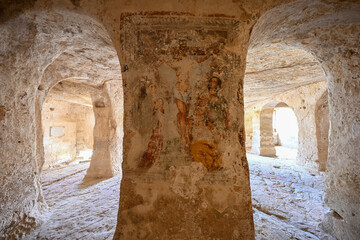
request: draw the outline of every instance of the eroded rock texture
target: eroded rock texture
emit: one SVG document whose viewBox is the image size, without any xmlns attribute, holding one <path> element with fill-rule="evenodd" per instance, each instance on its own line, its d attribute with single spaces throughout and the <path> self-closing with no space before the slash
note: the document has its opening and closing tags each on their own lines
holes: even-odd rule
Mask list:
<svg viewBox="0 0 360 240">
<path fill-rule="evenodd" d="M 293 90 L 302 86 L 320 82 L 325 80 L 324 72 L 319 63 L 311 53 L 295 47 L 282 45 L 278 43 L 274 43 L 265 47 L 256 47 L 250 46 L 247 57 L 247 60 L 244 83 L 244 98 L 246 107 L 257 102 L 272 98 L 285 92 Z"/>
<path fill-rule="evenodd" d="M 357 239 L 360 234 L 359 220 L 360 222 L 359 201 L 360 192 L 359 177 L 359 122 L 360 115 L 359 106 L 360 89 L 359 72 L 359 39 L 360 5 L 356 3 L 345 2 L 329 4 L 325 2 L 296 1 L 273 9 L 264 14 L 254 28 L 250 45 L 259 47 L 269 45 L 273 42 L 280 42 L 285 45 L 295 46 L 312 53 L 319 61 L 325 72 L 328 84 L 330 121 L 329 146 L 327 169 L 327 176 L 325 186 L 325 200 L 332 210 L 324 220 L 323 225 L 331 234 L 340 239 Z"/>
<path fill-rule="evenodd" d="M 121 85 L 121 78 L 119 65 L 116 53 L 104 28 L 92 18 L 72 12 L 64 9 L 53 11 L 43 2 L 33 9 L 14 17 L 1 24 L 0 70 L 1 86 L 0 102 L 2 115 L 0 136 L 1 144 L 1 176 L 0 180 L 1 190 L 0 204 L 1 214 L 0 221 L 1 237 L 19 238 L 41 220 L 39 213 L 46 205 L 42 196 L 39 178 L 41 168 L 44 162 L 44 157 L 41 121 L 41 114 L 42 104 L 51 87 L 60 81 L 66 79 L 93 85 L 101 85 L 106 81 L 115 80 Z M 121 136 L 117 137 L 112 138 L 121 140 Z M 121 128 L 121 120 L 117 126 Z M 43 7 L 48 7 L 48 12 Z M 118 149 L 119 142 L 115 145 Z M 109 70 L 112 74 L 106 74 Z M 117 133 L 121 130 L 117 127 Z"/>
<path fill-rule="evenodd" d="M 328 92 L 326 91 L 319 100 L 316 105 L 315 113 L 316 127 L 316 137 L 317 141 L 318 155 L 319 171 L 325 171 L 326 169 L 328 155 L 328 151 L 329 139 L 328 139 L 330 123 L 329 122 L 329 111 L 328 96 Z"/>
<path fill-rule="evenodd" d="M 243 88 L 253 104 L 256 95 L 265 100 L 280 92 L 319 81 L 319 69 L 314 60 L 318 61 L 325 72 L 328 86 L 330 125 L 326 188 L 326 200 L 332 210 L 324 221 L 324 227 L 337 238 L 356 239 L 359 235 L 359 138 L 360 134 L 359 91 L 359 3 L 355 1 L 284 1 L 276 0 L 260 1 L 202 0 L 167 1 L 84 1 L 1 1 L 0 28 L 0 139 L 1 143 L 0 220 L 1 237 L 19 238 L 33 227 L 40 219 L 39 211 L 44 205 L 39 178 L 40 170 L 44 162 L 44 150 L 42 145 L 41 112 L 43 102 L 51 87 L 60 81 L 69 80 L 91 86 L 99 91 L 92 97 L 96 120 L 94 144 L 102 151 L 92 159 L 105 159 L 105 162 L 93 161 L 88 173 L 109 175 L 121 170 L 114 162 L 121 162 L 122 120 L 121 110 L 125 110 L 124 133 L 124 169 L 117 231 L 115 237 L 162 239 L 202 239 L 217 238 L 250 239 L 254 238 L 247 162 L 245 156 L 244 107 Z M 243 85 L 249 38 L 249 86 Z M 125 105 L 122 109 L 122 84 L 118 53 L 124 71 Z M 259 83 L 256 70 L 277 78 Z M 274 65 L 269 59 L 281 56 L 285 59 Z M 310 77 L 303 75 L 302 69 L 311 73 Z"/>
</svg>

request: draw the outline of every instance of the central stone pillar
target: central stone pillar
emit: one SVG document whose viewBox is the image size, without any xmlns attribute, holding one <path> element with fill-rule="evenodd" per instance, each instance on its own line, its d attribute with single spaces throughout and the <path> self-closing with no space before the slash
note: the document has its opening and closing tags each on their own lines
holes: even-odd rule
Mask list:
<svg viewBox="0 0 360 240">
<path fill-rule="evenodd" d="M 252 114 L 253 116 L 253 134 L 252 147 L 251 151 L 252 153 L 270 157 L 276 156 L 275 144 L 274 140 L 273 131 L 273 116 L 274 108 L 280 103 L 277 101 L 273 101 L 261 107 L 261 110 L 254 110 Z"/>
<path fill-rule="evenodd" d="M 273 157 L 271 156 L 276 156 L 276 152 L 275 147 L 273 132 L 273 115 L 274 109 L 271 105 L 271 107 L 267 107 L 265 106 L 262 110 L 260 114 L 260 155 L 263 156 L 268 156 Z"/>
<path fill-rule="evenodd" d="M 254 230 L 249 179 L 249 171 L 245 153 L 245 142 L 242 82 L 244 71 L 249 29 L 239 31 L 241 23 L 233 18 L 219 17 L 200 17 L 146 13 L 139 14 L 124 14 L 121 18 L 121 61 L 124 65 L 123 70 L 125 101 L 123 180 L 122 178 L 118 223 L 114 239 L 254 239 Z"/>
<path fill-rule="evenodd" d="M 95 115 L 94 138 L 93 154 L 91 160 L 89 168 L 87 171 L 86 178 L 107 178 L 112 177 L 119 173 L 121 169 L 122 139 L 122 135 L 123 107 L 123 95 L 122 91 L 121 80 L 114 80 L 106 82 L 102 87 L 96 89 L 92 89 L 91 93 L 92 97 L 94 114 Z"/>
</svg>

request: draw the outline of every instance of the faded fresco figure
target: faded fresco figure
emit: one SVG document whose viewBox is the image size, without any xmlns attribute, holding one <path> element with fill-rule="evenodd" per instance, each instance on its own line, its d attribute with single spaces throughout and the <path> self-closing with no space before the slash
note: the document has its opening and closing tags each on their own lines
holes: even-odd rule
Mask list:
<svg viewBox="0 0 360 240">
<path fill-rule="evenodd" d="M 208 170 L 222 169 L 222 161 L 221 156 L 222 154 L 219 148 L 220 141 L 224 141 L 228 135 L 229 124 L 228 115 L 228 108 L 226 100 L 223 96 L 219 96 L 218 92 L 221 87 L 221 80 L 216 77 L 209 78 L 208 87 L 208 94 L 200 96 L 196 100 L 192 116 L 188 121 L 189 129 L 189 138 L 190 142 L 189 146 L 191 155 L 194 161 L 203 163 Z"/>
<path fill-rule="evenodd" d="M 164 101 L 160 98 L 158 98 L 158 99 L 154 101 L 154 105 L 152 113 L 153 115 L 157 115 L 158 119 L 157 123 L 155 127 L 152 131 L 152 134 L 146 150 L 143 155 L 139 164 L 139 167 L 144 168 L 149 168 L 153 166 L 154 164 L 160 157 L 161 152 L 163 148 L 164 143 L 164 139 L 162 129 L 162 125 L 161 123 L 163 119 L 163 114 L 165 113 L 164 108 Z"/>
<path fill-rule="evenodd" d="M 189 49 L 187 45 L 185 40 L 179 40 L 179 45 L 177 49 L 173 51 L 171 60 L 167 60 L 154 52 L 153 53 L 159 60 L 167 65 L 175 71 L 177 81 L 174 90 L 174 96 L 178 111 L 177 117 L 178 127 L 180 131 L 181 141 L 181 149 L 182 151 L 186 150 L 188 145 L 188 141 L 186 133 L 186 121 L 188 111 L 188 107 L 190 98 L 190 72 L 193 66 L 200 63 L 206 61 L 212 54 L 216 54 L 220 51 L 216 48 L 212 50 L 212 51 L 201 57 L 196 59 L 188 58 Z"/>
<path fill-rule="evenodd" d="M 162 126 L 159 120 L 156 126 L 152 131 L 152 135 L 148 144 L 147 149 L 143 155 L 139 164 L 139 167 L 144 168 L 150 168 L 155 163 L 157 159 L 159 159 L 161 151 L 163 147 L 163 143 Z"/>
</svg>

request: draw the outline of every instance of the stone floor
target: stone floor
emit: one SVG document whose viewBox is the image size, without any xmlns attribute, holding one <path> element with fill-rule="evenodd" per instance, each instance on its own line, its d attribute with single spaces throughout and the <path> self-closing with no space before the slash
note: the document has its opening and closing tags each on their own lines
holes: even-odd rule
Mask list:
<svg viewBox="0 0 360 240">
<path fill-rule="evenodd" d="M 324 175 L 297 167 L 293 159 L 260 157 L 256 155 L 248 154 L 253 199 L 256 240 L 321 239 L 333 240 L 333 238 L 323 232 L 319 226 L 323 213 L 327 210 L 323 203 L 322 190 Z M 45 171 L 42 176 L 42 181 L 44 195 L 49 206 L 48 212 L 44 216 L 45 223 L 33 231 L 26 239 L 111 239 L 115 229 L 118 208 L 119 190 L 121 176 L 94 182 L 83 182 L 83 178 L 90 163 L 79 164 Z M 284 158 L 284 149 L 278 149 L 279 155 Z"/>
<path fill-rule="evenodd" d="M 301 168 L 295 165 L 296 151 L 279 147 L 276 154 L 283 158 L 271 158 L 250 154 L 247 155 L 249 163 L 251 186 L 253 202 L 256 237 L 257 240 L 290 239 L 323 239 L 334 240 L 331 236 L 323 232 L 320 226 L 324 213 L 328 210 L 323 201 L 322 191 L 325 174 L 311 171 Z M 285 156 L 290 156 L 290 158 L 285 158 Z"/>
<path fill-rule="evenodd" d="M 114 178 L 88 182 L 82 182 L 90 163 L 83 163 L 70 166 L 48 170 L 42 173 L 42 183 L 44 196 L 49 206 L 49 210 L 44 217 L 44 224 L 40 226 L 25 239 L 63 239 L 111 239 L 116 227 L 121 176 L 119 175 Z"/>
</svg>

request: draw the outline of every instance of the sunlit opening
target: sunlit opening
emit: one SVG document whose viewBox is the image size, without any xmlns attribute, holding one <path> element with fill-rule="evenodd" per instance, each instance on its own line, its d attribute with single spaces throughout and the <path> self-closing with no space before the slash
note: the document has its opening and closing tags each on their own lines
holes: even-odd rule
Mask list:
<svg viewBox="0 0 360 240">
<path fill-rule="evenodd" d="M 295 159 L 296 157 L 298 145 L 298 126 L 296 117 L 294 112 L 291 108 L 287 107 L 279 107 L 274 109 L 273 118 L 273 123 L 274 139 L 276 151 L 276 156 L 281 157 Z"/>
</svg>

